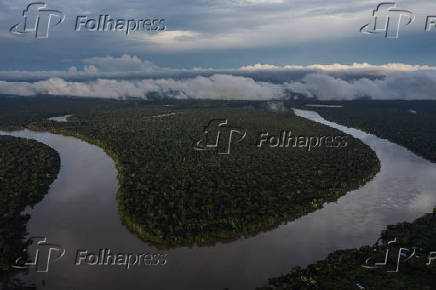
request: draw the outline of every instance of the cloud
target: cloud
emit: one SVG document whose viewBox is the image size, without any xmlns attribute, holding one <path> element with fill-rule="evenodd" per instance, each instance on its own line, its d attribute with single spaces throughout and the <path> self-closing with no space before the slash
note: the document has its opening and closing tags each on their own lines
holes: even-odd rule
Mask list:
<svg viewBox="0 0 436 290">
<path fill-rule="evenodd" d="M 81 62 L 84 64 L 82 70 L 75 65 L 64 71 L 60 70 L 44 71 L 0 71 L 0 80 L 17 81 L 25 80 L 26 81 L 32 81 L 45 80 L 51 78 L 60 78 L 68 80 L 87 80 L 101 78 L 118 78 L 141 77 L 150 77 L 151 74 L 158 73 L 168 73 L 178 71 L 165 68 L 159 67 L 146 60 L 142 60 L 136 56 L 132 56 L 125 54 L 119 57 L 111 57 L 113 56 L 85 58 Z M 68 63 L 68 59 L 64 61 Z"/>
<path fill-rule="evenodd" d="M 333 71 L 396 71 L 408 71 L 431 70 L 436 70 L 436 66 L 420 65 L 413 65 L 398 63 L 390 63 L 383 65 L 375 65 L 369 64 L 365 62 L 361 63 L 356 63 L 356 62 L 351 65 L 337 64 L 326 65 L 318 64 L 304 66 L 292 65 L 279 66 L 266 64 L 259 64 L 244 66 L 239 69 L 245 71 L 268 70 L 310 70 Z"/>
<path fill-rule="evenodd" d="M 0 80 L 11 81 L 39 81 L 46 80 L 50 78 L 61 78 L 65 80 L 79 81 L 95 80 L 99 78 L 124 79 L 133 78 L 155 78 L 192 77 L 200 75 L 221 74 L 231 74 L 250 77 L 257 76 L 266 76 L 270 73 L 272 79 L 276 78 L 282 82 L 291 80 L 293 73 L 306 75 L 311 72 L 327 72 L 336 73 L 343 76 L 347 73 L 359 75 L 367 73 L 369 78 L 371 76 L 376 77 L 385 76 L 389 73 L 398 71 L 411 72 L 429 70 L 436 70 L 436 66 L 420 65 L 414 65 L 398 63 L 390 63 L 382 65 L 375 65 L 364 62 L 350 65 L 338 64 L 332 64 L 328 65 L 320 64 L 306 65 L 308 66 L 290 65 L 279 66 L 268 64 L 259 64 L 243 66 L 237 69 L 215 69 L 211 68 L 173 69 L 160 67 L 147 60 L 144 60 L 134 55 L 125 54 L 119 57 L 108 56 L 102 57 L 92 57 L 81 60 L 83 66 L 72 66 L 66 70 L 38 71 L 0 71 Z"/>
<path fill-rule="evenodd" d="M 381 97 L 381 93 L 379 87 L 372 81 L 366 78 L 362 78 L 357 80 L 348 81 L 325 74 L 321 73 L 315 73 L 305 76 L 301 82 L 297 82 L 285 83 L 284 86 L 291 91 L 297 93 L 305 95 L 309 97 L 315 97 L 321 100 L 350 100 L 362 97 L 366 97 L 370 96 L 377 99 Z"/>
<path fill-rule="evenodd" d="M 371 80 L 367 78 L 362 78 L 354 80 L 346 81 L 340 78 L 334 77 L 325 73 L 313 73 L 306 76 L 301 81 L 286 83 L 284 84 L 285 88 L 293 92 L 305 95 L 309 97 L 315 97 L 320 100 L 351 100 L 363 97 L 369 97 L 373 99 L 386 100 L 391 99 L 414 100 L 432 100 L 436 99 L 436 95 L 434 93 L 436 89 L 436 71 L 417 71 L 413 72 L 393 72 L 389 74 L 384 78 Z"/>
<path fill-rule="evenodd" d="M 111 98 L 137 97 L 145 98 L 152 93 L 162 96 L 178 98 L 261 100 L 279 99 L 287 97 L 289 92 L 325 100 L 350 100 L 363 97 L 375 99 L 436 99 L 436 67 L 395 63 L 380 65 L 373 65 L 366 63 L 354 63 L 350 65 L 335 64 L 329 65 L 316 64 L 305 66 L 280 66 L 260 64 L 227 70 L 207 69 L 172 69 L 162 68 L 138 57 L 125 54 L 119 57 L 110 56 L 87 58 L 82 61 L 84 65 L 81 70 L 74 66 L 65 71 L 0 71 L 0 94 L 31 96 L 41 94 Z"/>
<path fill-rule="evenodd" d="M 253 65 L 249 65 L 240 67 L 240 70 L 247 71 L 265 70 L 274 70 L 283 69 L 279 66 L 266 64 L 258 64 L 260 63 Z"/>
<path fill-rule="evenodd" d="M 214 74 L 208 77 L 202 76 L 197 76 L 193 78 L 181 79 L 166 78 L 162 79 L 124 80 L 98 79 L 94 81 L 82 82 L 66 81 L 60 78 L 51 78 L 45 81 L 31 82 L 10 82 L 0 81 L 0 94 L 31 96 L 41 94 L 87 97 L 116 98 L 137 97 L 146 99 L 152 92 L 157 96 L 183 99 L 191 98 L 198 99 L 251 100 L 274 100 L 283 99 L 289 95 L 286 91 L 296 94 L 300 94 L 310 97 L 314 97 L 320 100 L 351 100 L 363 97 L 382 100 L 394 99 L 413 100 L 427 100 L 436 99 L 436 71 L 419 71 L 417 72 L 394 72 L 381 79 L 374 79 L 362 78 L 350 80 L 346 80 L 324 73 L 311 73 L 303 77 L 301 81 L 293 81 L 280 84 L 275 84 L 268 82 L 257 82 L 251 78 L 226 74 Z M 271 108 L 280 109 L 273 102 Z"/>
<path fill-rule="evenodd" d="M 99 79 L 95 81 L 87 82 L 69 82 L 59 78 L 52 78 L 48 80 L 31 83 L 29 82 L 8 82 L 0 81 L 0 94 L 7 94 L 27 96 L 42 94 L 87 97 L 116 98 L 134 97 L 147 98 L 148 93 L 157 93 L 162 96 L 166 96 L 181 99 L 193 98 L 198 99 L 253 100 L 269 100 L 283 96 L 283 87 L 269 83 L 256 82 L 250 78 L 228 75 L 215 74 L 209 77 L 204 77 L 200 76 L 190 79 L 181 80 L 167 79 L 149 79 L 137 81 Z"/>
<path fill-rule="evenodd" d="M 151 72 L 159 70 L 160 68 L 156 66 L 149 61 L 143 61 L 136 56 L 130 56 L 125 54 L 118 58 L 110 56 L 102 57 L 85 58 L 82 62 L 91 65 L 95 67 L 102 71 L 114 72 L 127 71 L 142 71 Z"/>
<path fill-rule="evenodd" d="M 249 59 L 252 64 L 257 61 L 277 63 L 285 58 L 294 60 L 301 64 L 310 62 L 362 60 L 372 61 L 405 59 L 407 61 L 422 61 L 426 59 L 433 63 L 431 56 L 431 33 L 424 34 L 425 17 L 432 11 L 436 11 L 436 2 L 428 0 L 404 0 L 398 7 L 415 11 L 418 21 L 406 27 L 400 36 L 406 40 L 383 42 L 383 37 L 379 35 L 373 37 L 359 33 L 359 28 L 370 21 L 372 11 L 378 3 L 371 1 L 343 0 L 330 1 L 312 0 L 232 0 L 216 1 L 195 0 L 177 1 L 165 0 L 131 1 L 127 4 L 119 1 L 107 0 L 103 8 L 99 1 L 94 0 L 77 2 L 61 0 L 48 4 L 48 8 L 60 10 L 68 15 L 63 24 L 50 28 L 50 38 L 35 42 L 34 35 L 12 35 L 6 30 L 13 24 L 23 21 L 22 14 L 25 4 L 17 1 L 1 1 L 0 6 L 0 25 L 6 29 L 0 35 L 2 50 L 1 62 L 5 68 L 20 70 L 24 68 L 47 67 L 57 68 L 62 59 L 70 58 L 74 61 L 81 57 L 102 56 L 99 61 L 104 71 L 110 72 L 118 66 L 127 67 L 137 70 L 147 70 L 150 64 L 137 62 L 131 59 L 116 63 L 104 55 L 119 55 L 126 53 L 143 57 L 152 57 L 168 66 L 180 66 L 187 63 L 191 66 L 215 66 L 229 64 L 233 66 L 240 66 L 243 59 Z M 166 18 L 167 30 L 157 33 L 141 31 L 127 36 L 121 32 L 97 32 L 74 31 L 75 16 L 82 15 L 96 18 L 106 12 L 119 19 Z M 239 57 L 241 49 L 246 49 L 243 57 Z M 90 57 L 89 62 L 97 61 Z"/>
<path fill-rule="evenodd" d="M 242 5 L 242 6 L 246 5 L 253 6 L 251 5 L 268 4 L 281 4 L 285 2 L 285 0 L 231 0 L 228 2 L 238 5 Z"/>
</svg>

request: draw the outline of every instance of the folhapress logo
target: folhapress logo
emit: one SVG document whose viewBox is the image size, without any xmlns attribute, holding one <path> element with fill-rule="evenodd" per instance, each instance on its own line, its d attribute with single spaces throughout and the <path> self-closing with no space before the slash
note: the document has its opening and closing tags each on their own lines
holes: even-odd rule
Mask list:
<svg viewBox="0 0 436 290">
<path fill-rule="evenodd" d="M 398 38 L 400 29 L 402 26 L 406 26 L 410 24 L 415 20 L 415 16 L 411 11 L 402 9 L 397 9 L 395 2 L 385 2 L 379 4 L 375 10 L 373 10 L 373 17 L 371 22 L 361 27 L 360 32 L 368 34 L 384 34 L 386 38 Z"/>
<path fill-rule="evenodd" d="M 264 131 L 257 133 L 256 140 L 256 144 L 249 143 L 259 149 L 264 148 L 294 148 L 305 149 L 309 152 L 321 147 L 330 148 L 344 148 L 348 146 L 348 135 L 338 136 L 301 136 L 293 135 L 291 130 L 282 130 L 278 136 Z M 226 155 L 230 155 L 232 145 L 242 143 L 248 139 L 247 137 L 249 134 L 247 130 L 229 125 L 228 119 L 214 119 L 209 122 L 207 126 L 203 127 L 203 133 L 204 137 L 195 143 L 193 149 L 196 151 L 214 151 L 218 154 Z"/>
<path fill-rule="evenodd" d="M 56 261 L 62 258 L 65 254 L 65 249 L 64 249 L 58 245 L 52 244 L 47 244 L 47 237 L 31 237 L 32 245 L 28 247 L 33 253 L 33 258 L 30 260 L 24 261 L 21 257 L 16 260 L 14 265 L 12 265 L 12 268 L 19 269 L 27 269 L 34 268 L 36 272 L 41 272 L 45 273 L 49 271 L 49 267 L 51 263 Z"/>
<path fill-rule="evenodd" d="M 102 14 L 92 17 L 84 15 L 77 16 L 75 22 L 74 31 L 79 32 L 83 31 L 90 32 L 123 32 L 127 35 L 137 31 L 154 32 L 160 32 L 166 30 L 166 19 L 158 17 L 146 17 L 138 19 L 134 18 L 113 18 L 108 14 Z M 65 15 L 59 10 L 48 9 L 46 3 L 42 2 L 31 2 L 22 12 L 23 19 L 21 23 L 13 25 L 9 30 L 12 34 L 22 35 L 32 33 L 36 39 L 44 38 L 48 38 L 50 29 L 55 26 L 61 24 L 65 19 Z"/>
<path fill-rule="evenodd" d="M 203 131 L 204 135 L 204 139 L 197 141 L 194 147 L 194 150 L 199 151 L 203 151 L 216 150 L 218 154 L 222 154 L 229 155 L 231 150 L 231 145 L 234 140 L 234 136 L 238 136 L 236 142 L 239 143 L 245 139 L 247 134 L 246 131 L 240 128 L 236 128 L 228 124 L 228 120 L 220 119 L 213 119 L 205 126 Z"/>
<path fill-rule="evenodd" d="M 47 8 L 47 5 L 43 2 L 32 2 L 23 10 L 22 14 L 23 18 L 23 22 L 13 25 L 10 29 L 11 33 L 20 35 L 28 33 L 34 33 L 35 38 L 48 38 L 49 34 L 50 27 L 58 25 L 62 23 L 65 19 L 65 15 L 60 11 Z"/>
<path fill-rule="evenodd" d="M 360 267 L 371 270 L 380 269 L 385 269 L 386 272 L 391 273 L 400 273 L 400 265 L 413 259 L 415 266 L 419 263 L 426 266 L 433 266 L 436 259 L 436 251 L 429 251 L 417 246 L 409 247 L 411 246 L 403 247 L 395 238 L 386 243 L 382 243 L 381 239 L 373 246 L 373 255 L 365 260 L 364 264 Z"/>
</svg>

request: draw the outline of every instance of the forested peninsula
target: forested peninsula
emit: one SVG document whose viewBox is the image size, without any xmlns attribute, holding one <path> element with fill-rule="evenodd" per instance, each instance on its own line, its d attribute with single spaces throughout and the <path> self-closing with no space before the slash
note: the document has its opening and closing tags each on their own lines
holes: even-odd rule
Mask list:
<svg viewBox="0 0 436 290">
<path fill-rule="evenodd" d="M 31 215 L 22 213 L 27 206 L 32 206 L 41 200 L 48 191 L 50 185 L 56 178 L 60 168 L 60 158 L 58 153 L 50 147 L 36 141 L 9 136 L 0 136 L 0 249 L 0 277 L 2 278 L 11 270 L 11 266 L 17 258 L 23 255 L 23 251 L 29 243 L 26 240 L 26 225 Z"/>
</svg>

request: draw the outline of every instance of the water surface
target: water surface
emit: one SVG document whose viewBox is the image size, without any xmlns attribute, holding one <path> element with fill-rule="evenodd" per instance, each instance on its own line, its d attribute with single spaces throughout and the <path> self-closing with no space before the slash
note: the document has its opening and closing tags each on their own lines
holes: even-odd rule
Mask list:
<svg viewBox="0 0 436 290">
<path fill-rule="evenodd" d="M 42 289 L 203 289 L 251 289 L 265 284 L 268 278 L 289 272 L 292 267 L 298 265 L 303 266 L 325 257 L 334 250 L 357 247 L 374 243 L 386 225 L 404 221 L 411 221 L 432 210 L 436 203 L 436 165 L 419 157 L 402 147 L 355 129 L 347 128 L 325 120 L 315 112 L 296 110 L 297 115 L 337 128 L 362 140 L 376 152 L 381 161 L 381 172 L 362 188 L 351 192 L 334 203 L 327 204 L 324 208 L 265 233 L 226 244 L 221 244 L 211 247 L 185 247 L 172 250 L 160 251 L 135 237 L 120 222 L 115 195 L 118 187 L 114 162 L 100 148 L 75 138 L 28 130 L 0 133 L 34 139 L 50 146 L 59 152 L 61 159 L 61 169 L 58 177 L 43 200 L 31 211 L 32 215 L 27 228 L 31 236 L 46 236 L 49 242 L 61 245 L 66 249 L 66 255 L 60 260 L 52 264 L 48 273 L 31 273 L 23 278 L 34 282 Z M 77 248 L 97 252 L 101 247 L 124 253 L 162 252 L 168 254 L 166 265 L 161 267 L 136 267 L 129 270 L 115 266 L 75 266 L 74 261 Z"/>
<path fill-rule="evenodd" d="M 47 119 L 51 121 L 61 122 L 65 122 L 69 121 L 67 119 L 73 115 L 64 115 L 66 116 L 51 117 Z"/>
</svg>

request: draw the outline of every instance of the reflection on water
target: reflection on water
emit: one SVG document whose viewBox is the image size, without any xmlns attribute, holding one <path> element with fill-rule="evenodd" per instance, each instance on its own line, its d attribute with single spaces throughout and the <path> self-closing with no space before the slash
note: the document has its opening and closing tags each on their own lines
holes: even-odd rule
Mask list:
<svg viewBox="0 0 436 290">
<path fill-rule="evenodd" d="M 48 118 L 48 120 L 52 121 L 61 122 L 67 122 L 67 118 L 71 117 L 73 115 L 64 115 L 66 116 L 61 116 Z"/>
<path fill-rule="evenodd" d="M 117 210 L 116 198 L 117 182 L 115 164 L 100 148 L 71 137 L 25 130 L 11 133 L 4 132 L 0 133 L 35 139 L 50 146 L 59 152 L 61 157 L 61 171 L 45 199 L 34 207 L 28 229 L 32 236 L 47 236 L 49 242 L 61 245 L 67 250 L 66 256 L 51 266 L 49 273 L 32 273 L 23 278 L 36 283 L 43 289 L 139 289 L 207 289 L 252 289 L 265 283 L 268 278 L 288 272 L 295 265 L 304 265 L 323 258 L 336 249 L 351 248 L 374 243 L 385 226 L 403 221 L 411 221 L 427 212 L 431 212 L 436 202 L 436 166 L 399 146 L 358 130 L 346 128 L 324 120 L 317 113 L 295 110 L 298 115 L 332 126 L 361 139 L 375 150 L 381 161 L 381 172 L 370 182 L 360 189 L 351 192 L 334 203 L 327 204 L 324 208 L 266 233 L 227 244 L 219 244 L 213 247 L 185 247 L 166 251 L 168 263 L 162 267 L 135 267 L 128 270 L 112 266 L 74 266 L 76 250 L 85 248 L 96 253 L 101 247 L 124 253 L 162 252 L 136 238 L 121 225 Z M 44 279 L 45 287 L 41 286 Z"/>
<path fill-rule="evenodd" d="M 307 107 L 322 108 L 341 108 L 344 106 L 342 105 L 331 105 L 315 104 L 308 104 L 304 105 Z"/>
</svg>

